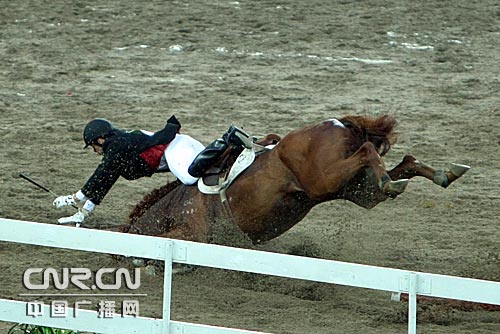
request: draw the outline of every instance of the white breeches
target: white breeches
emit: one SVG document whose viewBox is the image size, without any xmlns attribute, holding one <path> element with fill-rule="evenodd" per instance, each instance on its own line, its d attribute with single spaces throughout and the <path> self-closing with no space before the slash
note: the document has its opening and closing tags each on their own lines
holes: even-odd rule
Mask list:
<svg viewBox="0 0 500 334">
<path fill-rule="evenodd" d="M 205 146 L 195 139 L 187 135 L 177 134 L 175 138 L 170 142 L 164 153 L 165 158 L 169 169 L 183 184 L 190 185 L 196 183 L 198 179 L 191 176 L 188 172 L 189 167 L 195 158 L 205 147 Z"/>
</svg>

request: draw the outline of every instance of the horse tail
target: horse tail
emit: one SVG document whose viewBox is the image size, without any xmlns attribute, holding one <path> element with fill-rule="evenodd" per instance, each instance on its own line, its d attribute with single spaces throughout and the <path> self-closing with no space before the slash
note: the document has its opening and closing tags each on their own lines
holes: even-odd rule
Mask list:
<svg viewBox="0 0 500 334">
<path fill-rule="evenodd" d="M 395 118 L 389 115 L 383 115 L 376 118 L 366 116 L 346 115 L 338 120 L 353 132 L 354 138 L 352 145 L 353 151 L 357 150 L 364 142 L 372 142 L 380 155 L 383 156 L 389 151 L 392 145 L 396 143 L 397 139 L 397 134 L 395 129 L 397 122 Z"/>
<path fill-rule="evenodd" d="M 132 211 L 129 216 L 129 223 L 128 228 L 123 228 L 122 231 L 124 232 L 128 232 L 131 226 L 150 208 L 159 200 L 181 184 L 180 180 L 176 180 L 165 185 L 158 189 L 153 190 L 152 192 L 144 196 L 143 200 L 136 205 Z"/>
</svg>

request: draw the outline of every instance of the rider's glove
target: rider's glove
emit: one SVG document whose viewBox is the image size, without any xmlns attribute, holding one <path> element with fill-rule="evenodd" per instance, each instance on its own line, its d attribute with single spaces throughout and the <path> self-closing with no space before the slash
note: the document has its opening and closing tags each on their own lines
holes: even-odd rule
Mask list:
<svg viewBox="0 0 500 334">
<path fill-rule="evenodd" d="M 66 224 L 75 223 L 77 227 L 79 227 L 89 215 L 88 211 L 82 208 L 72 216 L 59 218 L 58 221 L 59 224 Z"/>
<path fill-rule="evenodd" d="M 67 195 L 65 196 L 60 196 L 56 198 L 53 202 L 53 206 L 54 206 L 57 208 L 61 208 L 67 206 L 72 206 L 76 204 L 74 197 L 74 195 Z"/>
</svg>

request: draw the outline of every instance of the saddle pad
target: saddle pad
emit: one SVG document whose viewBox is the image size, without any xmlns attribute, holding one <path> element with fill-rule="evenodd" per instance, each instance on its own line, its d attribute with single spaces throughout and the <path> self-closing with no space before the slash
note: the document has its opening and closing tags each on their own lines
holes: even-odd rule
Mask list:
<svg viewBox="0 0 500 334">
<path fill-rule="evenodd" d="M 205 194 L 219 194 L 223 190 L 227 189 L 236 178 L 245 170 L 252 164 L 255 159 L 256 154 L 254 148 L 244 148 L 240 154 L 231 168 L 226 179 L 220 184 L 211 186 L 207 185 L 203 182 L 203 178 L 199 179 L 197 184 L 200 191 Z"/>
</svg>

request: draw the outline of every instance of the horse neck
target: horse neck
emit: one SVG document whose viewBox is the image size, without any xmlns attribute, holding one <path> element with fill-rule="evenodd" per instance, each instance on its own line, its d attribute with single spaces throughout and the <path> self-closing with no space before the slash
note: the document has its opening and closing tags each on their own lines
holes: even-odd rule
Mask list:
<svg viewBox="0 0 500 334">
<path fill-rule="evenodd" d="M 290 133 L 284 138 L 276 148 L 281 161 L 291 172 L 297 181 L 297 187 L 306 194 L 313 201 L 317 204 L 326 201 L 332 188 L 336 185 L 330 183 L 339 181 L 335 178 L 331 176 L 336 174 L 335 163 L 345 158 L 346 154 L 346 144 L 352 136 L 350 131 L 338 124 L 338 121 L 330 120 L 312 126 L 308 126 Z"/>
</svg>

